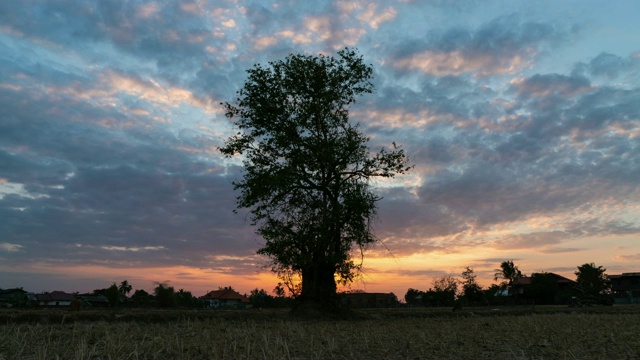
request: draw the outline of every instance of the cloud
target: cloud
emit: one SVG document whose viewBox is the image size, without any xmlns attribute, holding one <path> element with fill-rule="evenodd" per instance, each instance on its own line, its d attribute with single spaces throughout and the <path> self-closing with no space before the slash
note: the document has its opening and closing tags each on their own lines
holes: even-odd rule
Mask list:
<svg viewBox="0 0 640 360">
<path fill-rule="evenodd" d="M 494 242 L 494 246 L 500 249 L 533 249 L 549 247 L 549 245 L 555 245 L 560 243 L 564 239 L 568 237 L 566 233 L 562 231 L 545 231 L 543 232 L 535 232 L 524 234 L 510 235 L 504 236 Z"/>
<path fill-rule="evenodd" d="M 277 44 L 278 39 L 272 36 L 264 36 L 262 37 L 257 38 L 254 40 L 255 46 L 255 50 L 259 51 L 264 49 L 270 46 Z"/>
<path fill-rule="evenodd" d="M 15 252 L 20 251 L 23 247 L 23 246 L 19 244 L 16 244 L 5 242 L 1 243 L 0 244 L 0 250 L 7 252 Z"/>
<path fill-rule="evenodd" d="M 383 10 L 378 12 L 377 3 L 369 3 L 363 11 L 356 17 L 360 20 L 367 23 L 371 28 L 376 29 L 383 23 L 394 19 L 397 15 L 397 11 L 392 7 L 388 7 Z"/>
<path fill-rule="evenodd" d="M 148 18 L 153 16 L 158 13 L 159 9 L 158 4 L 154 2 L 152 3 L 140 4 L 140 5 L 137 10 L 136 15 L 139 17 L 144 18 Z"/>
<path fill-rule="evenodd" d="M 413 41 L 398 45 L 395 54 L 389 61 L 392 66 L 401 70 L 417 71 L 437 76 L 471 74 L 477 77 L 482 77 L 503 74 L 511 74 L 531 65 L 537 56 L 549 46 L 559 41 L 565 37 L 565 32 L 548 24 L 533 22 L 519 22 L 517 15 L 500 17 L 473 30 L 462 28 L 449 29 L 442 32 L 431 32 L 425 41 Z"/>
<path fill-rule="evenodd" d="M 524 56 L 516 55 L 506 58 L 496 59 L 496 57 L 489 54 L 465 54 L 459 51 L 446 52 L 426 50 L 420 53 L 414 54 L 409 57 L 398 59 L 394 62 L 394 66 L 400 69 L 415 70 L 438 76 L 451 75 L 457 75 L 474 72 L 478 76 L 482 76 L 506 73 L 513 73 L 526 65 L 525 59 L 534 56 L 532 50 Z"/>
<path fill-rule="evenodd" d="M 638 165 L 635 161 L 637 122 L 639 115 L 636 89 L 595 86 L 583 75 L 535 74 L 515 80 L 503 95 L 510 99 L 503 102 L 487 100 L 501 95 L 494 91 L 484 96 L 467 96 L 478 82 L 450 76 L 430 78 L 416 91 L 391 91 L 381 96 L 386 101 L 376 105 L 377 109 L 361 115 L 379 136 L 402 138 L 420 174 L 421 183 L 416 192 L 418 198 L 382 202 L 381 214 L 402 230 L 382 228 L 381 237 L 388 237 L 391 245 L 404 244 L 406 252 L 461 251 L 467 245 L 494 244 L 503 249 L 525 247 L 548 253 L 573 249 L 562 245 L 565 241 L 604 234 L 630 234 L 638 232 L 638 224 L 621 221 L 609 216 L 611 208 L 631 210 L 623 199 L 638 199 L 639 194 L 633 178 L 640 176 Z M 523 234 L 496 237 L 493 228 L 527 227 Z M 544 227 L 559 229 L 552 232 L 536 230 L 538 219 L 546 219 Z M 393 109 L 395 101 L 409 104 L 405 110 Z M 383 130 L 383 123 L 399 130 Z M 481 104 L 485 112 L 474 112 Z M 571 223 L 570 218 L 583 220 Z M 483 114 L 499 115 L 492 118 Z"/>
<path fill-rule="evenodd" d="M 635 262 L 639 260 L 640 260 L 640 253 L 636 253 L 638 254 L 633 254 L 617 255 L 613 258 L 615 261 L 626 262 Z"/>
<path fill-rule="evenodd" d="M 574 253 L 587 250 L 585 249 L 587 248 L 581 248 L 561 247 L 550 247 L 545 249 L 539 250 L 539 251 L 546 254 L 569 253 Z"/>
<path fill-rule="evenodd" d="M 629 55 L 627 59 L 614 54 L 603 52 L 586 63 L 580 62 L 575 65 L 574 69 L 574 73 L 581 73 L 595 77 L 603 77 L 609 79 L 617 79 L 624 75 L 624 76 L 637 78 L 640 70 L 640 57 L 637 53 Z"/>
<path fill-rule="evenodd" d="M 523 79 L 516 79 L 512 81 L 512 85 L 520 97 L 526 98 L 555 97 L 573 97 L 582 93 L 585 93 L 591 90 L 591 85 L 587 78 L 579 77 L 572 77 L 556 74 L 547 74 L 543 75 L 537 74 L 529 78 Z"/>
<path fill-rule="evenodd" d="M 214 267 L 207 257 L 210 253 L 252 257 L 257 245 L 251 230 L 244 225 L 242 218 L 231 213 L 234 203 L 230 181 L 221 174 L 236 174 L 234 167 L 219 165 L 210 155 L 213 141 L 206 136 L 208 129 L 192 133 L 184 131 L 174 135 L 172 122 L 157 122 L 158 108 L 173 109 L 191 107 L 203 109 L 203 105 L 189 90 L 165 87 L 157 83 L 115 72 L 109 72 L 88 82 L 81 78 L 50 72 L 37 83 L 30 83 L 30 66 L 15 64 L 7 74 L 27 74 L 13 77 L 25 86 L 1 88 L 0 112 L 4 119 L 0 126 L 0 174 L 5 187 L 12 184 L 21 191 L 10 191 L 1 200 L 0 215 L 4 220 L 0 228 L 0 239 L 10 239 L 1 249 L 12 252 L 12 261 L 33 264 L 42 263 L 57 264 L 63 257 L 68 264 L 90 264 L 114 267 L 149 267 L 169 264 L 185 264 Z M 49 71 L 46 66 L 40 65 L 41 71 Z M 143 253 L 153 253 L 157 256 L 147 257 Z"/>
</svg>

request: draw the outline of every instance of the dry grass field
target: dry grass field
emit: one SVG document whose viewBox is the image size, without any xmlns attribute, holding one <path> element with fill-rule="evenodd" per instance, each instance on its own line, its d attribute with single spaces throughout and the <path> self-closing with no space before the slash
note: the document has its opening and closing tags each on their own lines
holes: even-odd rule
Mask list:
<svg viewBox="0 0 640 360">
<path fill-rule="evenodd" d="M 453 313 L 448 309 L 404 309 L 360 310 L 358 319 L 342 321 L 292 319 L 286 311 L 266 310 L 210 311 L 116 310 L 70 312 L 46 310 L 0 311 L 0 359 L 391 359 L 640 359 L 640 306 L 616 306 L 573 309 L 565 307 L 549 308 L 532 308 L 468 309 Z"/>
</svg>

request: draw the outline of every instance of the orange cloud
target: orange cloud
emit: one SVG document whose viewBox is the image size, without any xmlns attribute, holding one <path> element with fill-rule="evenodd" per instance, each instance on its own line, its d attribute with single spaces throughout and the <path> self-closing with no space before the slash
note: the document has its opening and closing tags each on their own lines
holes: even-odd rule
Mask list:
<svg viewBox="0 0 640 360">
<path fill-rule="evenodd" d="M 357 18 L 360 20 L 367 23 L 371 28 L 376 29 L 383 23 L 394 19 L 397 15 L 397 11 L 393 7 L 389 7 L 384 10 L 380 12 L 377 12 L 377 3 L 369 3 L 365 11 Z"/>
<path fill-rule="evenodd" d="M 459 75 L 465 73 L 475 73 L 475 76 L 480 77 L 496 74 L 508 74 L 513 73 L 529 65 L 535 53 L 535 49 L 528 49 L 524 55 L 516 54 L 501 57 L 493 54 L 476 52 L 472 53 L 457 51 L 446 52 L 429 50 L 396 60 L 393 66 L 400 69 L 415 70 L 438 76 L 453 75 Z"/>
<path fill-rule="evenodd" d="M 380 126 L 396 128 L 409 127 L 423 127 L 429 124 L 445 121 L 451 123 L 456 123 L 458 119 L 454 118 L 451 114 L 440 115 L 428 110 L 414 111 L 412 112 L 399 108 L 394 109 L 363 111 L 352 111 L 353 118 L 361 117 L 366 119 L 367 125 L 374 126 Z"/>
<path fill-rule="evenodd" d="M 295 44 L 308 44 L 317 41 L 331 41 L 333 49 L 339 49 L 348 46 L 355 46 L 366 31 L 360 28 L 355 28 L 339 29 L 332 25 L 332 19 L 326 16 L 319 16 L 317 17 L 307 17 L 304 22 L 305 29 L 298 31 L 288 29 L 276 33 L 275 36 L 282 39 L 289 39 Z M 269 47 L 274 43 L 268 43 Z"/>
<path fill-rule="evenodd" d="M 289 30 L 287 30 L 277 33 L 278 36 L 291 39 L 294 44 L 307 44 L 312 42 L 311 38 L 307 35 Z"/>
<path fill-rule="evenodd" d="M 327 16 L 319 16 L 317 17 L 307 17 L 305 20 L 305 25 L 307 29 L 314 33 L 316 37 L 323 41 L 330 39 L 332 35 L 331 30 L 331 19 Z"/>
<path fill-rule="evenodd" d="M 277 38 L 273 36 L 262 36 L 264 37 L 259 37 L 254 40 L 254 46 L 255 50 L 262 50 L 266 48 L 277 44 Z"/>
<path fill-rule="evenodd" d="M 106 83 L 109 87 L 108 91 L 112 94 L 119 93 L 126 93 L 147 100 L 157 105 L 174 108 L 183 105 L 188 105 L 200 108 L 209 113 L 219 113 L 221 110 L 216 107 L 211 106 L 211 104 L 205 100 L 196 96 L 189 90 L 174 86 L 165 86 L 151 79 L 147 81 L 140 79 L 126 76 L 122 74 L 114 72 L 108 72 L 102 76 L 102 81 Z"/>
<path fill-rule="evenodd" d="M 228 28 L 232 28 L 236 27 L 236 23 L 234 19 L 230 19 L 226 21 L 223 21 L 222 24 L 223 26 Z"/>
</svg>

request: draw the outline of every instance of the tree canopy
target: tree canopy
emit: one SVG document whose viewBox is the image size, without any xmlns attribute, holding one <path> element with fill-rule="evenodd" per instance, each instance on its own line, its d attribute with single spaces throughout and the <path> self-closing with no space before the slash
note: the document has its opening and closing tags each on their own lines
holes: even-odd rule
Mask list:
<svg viewBox="0 0 640 360">
<path fill-rule="evenodd" d="M 465 301 L 467 305 L 478 303 L 482 300 L 483 295 L 483 291 L 482 287 L 477 282 L 476 278 L 477 276 L 472 268 L 466 267 L 462 274 L 462 278 L 461 282 L 462 288 L 462 292 L 461 296 Z"/>
<path fill-rule="evenodd" d="M 244 175 L 242 180 L 234 182 L 234 188 L 241 193 L 237 198 L 237 207 L 250 209 L 252 223 L 266 243 L 257 251 L 272 258 L 273 270 L 282 275 L 299 274 L 302 279 L 302 291 L 299 299 L 304 302 L 314 301 L 322 306 L 331 305 L 331 298 L 336 292 L 336 282 L 349 283 L 361 265 L 352 258 L 353 248 L 363 249 L 376 240 L 370 226 L 376 212 L 376 202 L 381 199 L 372 192 L 371 179 L 377 177 L 391 177 L 409 170 L 406 154 L 393 143 L 389 149 L 371 153 L 368 147 L 369 138 L 363 134 L 360 125 L 349 122 L 349 109 L 359 96 L 373 92 L 372 70 L 354 50 L 347 48 L 338 52 L 336 56 L 293 54 L 282 60 L 271 62 L 265 68 L 259 64 L 248 70 L 248 78 L 238 93 L 235 103 L 223 103 L 227 117 L 232 120 L 239 131 L 219 149 L 226 156 L 244 155 Z"/>
<path fill-rule="evenodd" d="M 502 279 L 502 282 L 500 284 L 501 288 L 511 290 L 515 283 L 517 279 L 523 277 L 522 273 L 512 260 L 510 260 L 501 262 L 500 269 L 495 270 L 494 280 Z"/>
<path fill-rule="evenodd" d="M 592 295 L 596 296 L 601 295 L 606 295 L 610 293 L 610 284 L 608 276 L 605 272 L 607 270 L 601 266 L 597 266 L 593 263 L 586 263 L 577 267 L 578 269 L 575 273 L 577 280 L 578 289 L 587 295 Z"/>
</svg>

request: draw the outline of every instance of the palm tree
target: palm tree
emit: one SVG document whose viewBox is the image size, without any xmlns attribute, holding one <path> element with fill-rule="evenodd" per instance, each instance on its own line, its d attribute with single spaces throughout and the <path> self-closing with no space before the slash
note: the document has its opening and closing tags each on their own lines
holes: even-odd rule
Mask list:
<svg viewBox="0 0 640 360">
<path fill-rule="evenodd" d="M 502 279 L 500 285 L 502 289 L 506 289 L 513 293 L 514 297 L 518 296 L 515 291 L 512 291 L 514 285 L 519 278 L 523 277 L 523 275 L 516 265 L 514 264 L 512 260 L 501 262 L 500 269 L 495 270 L 494 280 L 496 281 Z"/>
<path fill-rule="evenodd" d="M 132 286 L 129 284 L 127 280 L 125 280 L 121 282 L 118 288 L 119 292 L 126 297 L 127 294 L 132 290 Z"/>
</svg>

